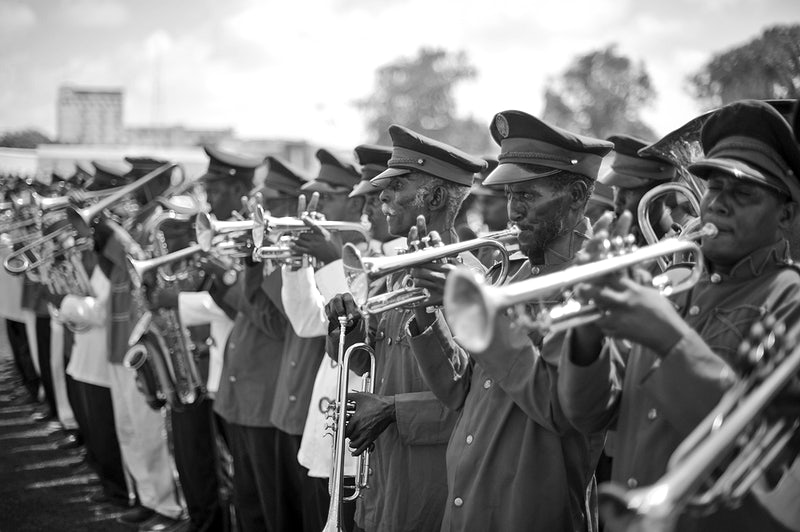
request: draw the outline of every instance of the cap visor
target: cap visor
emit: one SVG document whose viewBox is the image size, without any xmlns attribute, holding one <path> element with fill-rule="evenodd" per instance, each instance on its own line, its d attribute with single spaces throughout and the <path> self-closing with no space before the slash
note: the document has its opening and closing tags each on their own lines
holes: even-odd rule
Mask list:
<svg viewBox="0 0 800 532">
<path fill-rule="evenodd" d="M 369 181 L 374 186 L 379 188 L 383 188 L 387 186 L 390 179 L 394 177 L 411 173 L 411 171 L 407 169 L 401 168 L 389 168 L 374 177 Z"/>
<path fill-rule="evenodd" d="M 344 192 L 343 187 L 335 187 L 326 182 L 314 180 L 306 183 L 301 186 L 299 190 L 306 192 L 315 192 L 331 194 L 340 194 Z"/>
<path fill-rule="evenodd" d="M 492 188 L 484 186 L 473 186 L 470 191 L 470 196 L 496 197 L 504 197 L 506 196 L 505 192 L 503 188 Z"/>
<path fill-rule="evenodd" d="M 373 185 L 371 181 L 366 180 L 362 180 L 356 185 L 350 193 L 349 197 L 354 197 L 363 196 L 371 194 L 380 192 L 383 188 L 378 186 Z"/>
<path fill-rule="evenodd" d="M 483 186 L 500 186 L 528 181 L 557 174 L 560 170 L 553 169 L 542 173 L 533 173 L 528 169 L 513 163 L 500 163 L 497 168 L 488 175 L 483 181 Z"/>
<path fill-rule="evenodd" d="M 598 178 L 598 182 L 602 183 L 609 186 L 615 186 L 628 189 L 641 187 L 653 183 L 655 181 L 647 179 L 619 173 L 613 170 L 612 169 Z"/>
</svg>

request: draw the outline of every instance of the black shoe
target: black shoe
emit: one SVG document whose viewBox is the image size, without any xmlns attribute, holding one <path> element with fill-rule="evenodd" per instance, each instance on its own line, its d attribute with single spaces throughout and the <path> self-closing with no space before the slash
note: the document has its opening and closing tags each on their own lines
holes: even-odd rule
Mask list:
<svg viewBox="0 0 800 532">
<path fill-rule="evenodd" d="M 129 500 L 125 497 L 109 495 L 104 491 L 100 490 L 92 494 L 88 498 L 88 502 L 95 504 L 107 504 L 123 508 L 130 508 Z"/>
<path fill-rule="evenodd" d="M 136 526 L 140 525 L 149 519 L 154 516 L 155 512 L 152 510 L 141 506 L 137 506 L 117 517 L 116 521 L 122 524 Z"/>
<path fill-rule="evenodd" d="M 188 525 L 188 520 L 179 520 L 170 518 L 161 514 L 155 513 L 151 518 L 141 524 L 138 529 L 138 532 L 176 532 L 184 530 Z"/>
<path fill-rule="evenodd" d="M 83 445 L 83 441 L 79 434 L 69 433 L 56 444 L 56 448 L 64 450 L 67 449 L 75 449 Z"/>
</svg>

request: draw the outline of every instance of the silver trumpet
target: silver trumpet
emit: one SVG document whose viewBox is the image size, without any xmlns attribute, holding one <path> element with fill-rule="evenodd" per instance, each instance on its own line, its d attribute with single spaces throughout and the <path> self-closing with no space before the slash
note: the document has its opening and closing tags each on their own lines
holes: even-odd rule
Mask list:
<svg viewBox="0 0 800 532">
<path fill-rule="evenodd" d="M 428 299 L 430 295 L 427 290 L 415 287 L 411 278 L 406 278 L 403 282 L 404 286 L 399 289 L 373 297 L 369 296 L 370 283 L 375 280 L 423 264 L 440 260 L 455 258 L 461 253 L 474 251 L 484 247 L 493 247 L 501 253 L 501 268 L 497 284 L 505 282 L 509 269 L 509 254 L 501 240 L 511 235 L 517 229 L 510 229 L 488 237 L 476 238 L 471 240 L 426 248 L 416 251 L 404 253 L 393 257 L 363 257 L 357 247 L 352 244 L 344 244 L 342 257 L 346 282 L 354 300 L 364 314 L 376 314 L 395 308 L 415 305 Z"/>
<path fill-rule="evenodd" d="M 665 295 L 681 292 L 694 286 L 702 274 L 703 260 L 700 246 L 693 240 L 716 237 L 717 229 L 713 224 L 707 224 L 700 231 L 682 238 L 670 238 L 628 253 L 589 263 L 571 267 L 565 270 L 498 287 L 486 286 L 482 278 L 469 271 L 457 269 L 447 277 L 444 298 L 445 316 L 456 339 L 466 349 L 480 353 L 489 346 L 492 340 L 495 319 L 499 312 L 538 302 L 562 293 L 580 283 L 590 281 L 611 274 L 618 273 L 661 257 L 672 256 L 677 253 L 693 252 L 697 260 L 692 268 L 672 271 L 654 278 L 652 283 Z M 591 303 L 581 304 L 573 299 L 566 303 L 549 307 L 531 318 L 526 311 L 517 312 L 517 319 L 525 328 L 538 330 L 545 333 L 567 329 L 595 321 L 602 313 Z"/>
<path fill-rule="evenodd" d="M 359 456 L 356 476 L 353 487 L 353 494 L 349 496 L 344 496 L 344 464 L 346 448 L 345 433 L 348 413 L 347 402 L 347 396 L 349 385 L 350 357 L 359 350 L 367 353 L 370 359 L 370 366 L 369 373 L 365 374 L 362 388 L 363 392 L 374 393 L 374 382 L 376 367 L 374 351 L 370 346 L 363 342 L 354 344 L 345 351 L 344 347 L 345 343 L 347 317 L 341 316 L 339 320 L 340 329 L 338 359 L 338 384 L 336 401 L 332 406 L 332 419 L 328 426 L 333 430 L 334 443 L 332 465 L 332 471 L 329 481 L 330 502 L 328 516 L 323 532 L 343 532 L 345 529 L 342 522 L 342 501 L 353 501 L 360 496 L 362 490 L 368 487 L 369 465 L 369 457 L 370 451 L 366 451 Z"/>
<path fill-rule="evenodd" d="M 129 266 L 129 270 L 135 277 L 134 282 L 141 284 L 146 273 L 154 269 L 160 269 L 168 265 L 191 257 L 203 251 L 199 244 L 193 244 L 185 248 L 163 255 L 144 260 L 138 260 L 130 255 L 126 256 Z M 162 274 L 163 270 L 159 270 L 159 273 L 165 282 L 173 282 L 176 280 L 174 275 L 170 274 L 166 274 L 166 278 Z"/>
<path fill-rule="evenodd" d="M 782 323 L 778 323 L 757 346 L 747 341 L 740 345 L 739 356 L 749 361 L 752 367 L 748 374 L 725 393 L 718 404 L 673 453 L 666 474 L 653 485 L 630 490 L 613 483 L 601 485 L 598 493 L 601 513 L 608 519 L 612 518 L 636 525 L 641 530 L 665 532 L 674 530 L 679 516 L 687 508 L 707 508 L 722 503 L 734 505 L 744 497 L 761 477 L 781 456 L 782 451 L 796 434 L 800 423 L 796 416 L 765 416 L 765 411 L 797 377 L 800 367 L 800 347 L 796 347 L 798 327 L 788 335 Z"/>
<path fill-rule="evenodd" d="M 200 213 L 197 217 L 195 224 L 196 235 L 197 241 L 203 251 L 210 251 L 219 240 L 220 236 L 228 237 L 252 231 L 257 224 L 254 219 L 245 220 L 221 221 L 216 219 L 213 215 L 206 213 Z"/>
</svg>

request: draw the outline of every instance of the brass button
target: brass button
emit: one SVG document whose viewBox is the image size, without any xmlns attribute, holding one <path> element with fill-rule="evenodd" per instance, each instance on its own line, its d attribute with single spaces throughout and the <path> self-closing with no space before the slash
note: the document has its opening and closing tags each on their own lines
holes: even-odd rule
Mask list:
<svg viewBox="0 0 800 532">
<path fill-rule="evenodd" d="M 295 360 L 291 360 L 293 361 L 290 361 L 290 367 L 295 367 L 297 366 L 297 362 Z"/>
<path fill-rule="evenodd" d="M 538 267 L 532 267 L 531 272 L 532 275 L 538 275 L 540 272 L 540 268 Z"/>
<path fill-rule="evenodd" d="M 710 282 L 714 284 L 717 284 L 721 282 L 721 276 L 717 273 L 715 273 L 710 276 Z"/>
<path fill-rule="evenodd" d="M 459 497 L 456 497 L 454 500 L 454 505 L 457 507 L 459 507 L 463 506 L 463 499 Z"/>
<path fill-rule="evenodd" d="M 647 414 L 647 418 L 650 420 L 655 420 L 658 416 L 657 410 L 655 408 L 651 408 L 648 412 Z"/>
<path fill-rule="evenodd" d="M 392 345 L 392 339 L 391 337 L 387 339 L 387 341 L 388 345 Z"/>
<path fill-rule="evenodd" d="M 699 306 L 695 305 L 689 308 L 689 315 L 692 316 L 696 316 L 700 313 L 700 309 Z"/>
<path fill-rule="evenodd" d="M 229 378 L 229 381 L 233 383 L 237 381 L 236 376 L 231 375 Z"/>
<path fill-rule="evenodd" d="M 468 445 L 472 443 L 474 439 L 475 438 L 471 435 L 467 435 L 466 440 L 466 442 Z"/>
<path fill-rule="evenodd" d="M 289 395 L 288 400 L 291 402 L 295 402 L 297 399 L 295 395 Z"/>
<path fill-rule="evenodd" d="M 638 481 L 634 478 L 632 477 L 628 479 L 627 482 L 628 487 L 632 489 L 637 487 L 638 485 Z"/>
<path fill-rule="evenodd" d="M 486 379 L 484 383 L 483 382 L 483 386 L 485 389 L 489 389 L 492 385 L 492 383 L 491 379 Z"/>
</svg>

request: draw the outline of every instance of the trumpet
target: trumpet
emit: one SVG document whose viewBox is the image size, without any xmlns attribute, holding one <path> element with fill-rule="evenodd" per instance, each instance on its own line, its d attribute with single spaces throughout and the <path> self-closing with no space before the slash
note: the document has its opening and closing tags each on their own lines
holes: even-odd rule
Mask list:
<svg viewBox="0 0 800 532">
<path fill-rule="evenodd" d="M 658 258 L 691 251 L 697 259 L 695 265 L 687 271 L 677 269 L 653 278 L 653 285 L 665 295 L 681 292 L 694 286 L 701 276 L 703 268 L 703 259 L 700 247 L 694 240 L 702 238 L 715 238 L 718 229 L 712 224 L 707 224 L 700 231 L 682 238 L 670 238 L 634 251 L 595 262 L 571 267 L 565 270 L 500 287 L 487 287 L 481 278 L 468 271 L 457 270 L 448 275 L 445 287 L 444 304 L 446 319 L 459 343 L 465 348 L 477 352 L 483 352 L 490 344 L 493 336 L 494 320 L 499 312 L 543 300 L 573 287 L 577 284 L 620 272 Z M 602 315 L 592 302 L 583 305 L 571 299 L 567 303 L 544 309 L 531 319 L 525 311 L 517 312 L 517 318 L 525 327 L 546 333 L 564 330 L 594 321 Z"/>
<path fill-rule="evenodd" d="M 456 257 L 461 253 L 473 251 L 485 247 L 495 248 L 501 253 L 500 271 L 497 284 L 502 284 L 507 279 L 509 268 L 509 255 L 505 246 L 499 239 L 509 236 L 515 228 L 497 233 L 493 238 L 483 237 L 466 241 L 430 247 L 392 257 L 363 257 L 357 247 L 352 244 L 345 244 L 342 256 L 346 282 L 355 302 L 364 314 L 377 314 L 395 308 L 415 305 L 431 297 L 427 290 L 415 287 L 409 276 L 404 279 L 402 288 L 378 296 L 370 297 L 369 292 L 370 283 L 379 278 L 429 262 Z"/>
<path fill-rule="evenodd" d="M 49 242 L 68 237 L 71 233 L 71 228 L 68 226 L 62 226 L 54 231 L 34 239 L 24 246 L 14 251 L 7 256 L 3 263 L 4 267 L 9 274 L 14 275 L 19 275 L 39 267 L 42 264 L 51 260 L 71 248 L 67 247 L 55 250 L 50 255 L 42 256 L 38 256 L 32 263 L 28 256 L 31 255 L 36 255 L 35 250 Z"/>
<path fill-rule="evenodd" d="M 751 363 L 750 373 L 728 390 L 718 404 L 681 444 L 670 458 L 667 473 L 653 485 L 629 490 L 615 484 L 602 484 L 598 492 L 600 509 L 605 517 L 622 517 L 641 525 L 641 529 L 662 532 L 674 530 L 679 516 L 686 507 L 705 508 L 720 503 L 735 504 L 751 491 L 752 487 L 775 462 L 800 427 L 800 420 L 786 416 L 773 416 L 769 421 L 763 413 L 797 377 L 800 367 L 800 347 L 795 347 L 798 331 L 787 334 L 783 323 L 776 323 L 768 334 L 762 323 L 756 323 L 750 337 L 765 333 L 765 338 L 755 347 L 747 340 L 740 345 L 739 356 Z M 784 337 L 790 338 L 792 342 L 785 341 Z"/>
<path fill-rule="evenodd" d="M 116 203 L 126 196 L 138 190 L 174 168 L 181 168 L 178 164 L 172 163 L 167 163 L 152 171 L 136 181 L 127 185 L 113 189 L 113 192 L 104 197 L 92 206 L 83 208 L 78 208 L 70 206 L 66 207 L 67 220 L 81 236 L 91 236 L 92 232 L 91 226 L 94 221 L 103 211 Z"/>
<path fill-rule="evenodd" d="M 257 223 L 252 219 L 248 220 L 220 221 L 216 219 L 213 215 L 206 213 L 199 213 L 195 222 L 195 228 L 197 241 L 203 251 L 210 251 L 214 245 L 218 236 L 224 235 L 229 236 L 238 233 L 242 233 L 253 230 Z"/>
<path fill-rule="evenodd" d="M 141 284 L 147 272 L 151 271 L 193 256 L 204 251 L 199 244 L 193 244 L 185 248 L 163 255 L 154 257 L 150 259 L 138 260 L 130 255 L 125 256 L 129 266 L 129 270 L 134 278 L 134 283 Z M 166 274 L 161 271 L 162 279 L 167 282 L 171 282 L 175 281 L 175 276 Z"/>
<path fill-rule="evenodd" d="M 327 426 L 333 430 L 334 444 L 332 466 L 332 473 L 329 479 L 329 487 L 330 501 L 328 517 L 322 532 L 343 532 L 345 529 L 342 522 L 342 501 L 353 501 L 360 496 L 362 490 L 368 487 L 369 467 L 369 450 L 359 456 L 356 475 L 353 488 L 353 494 L 347 497 L 343 496 L 344 484 L 344 464 L 346 448 L 345 432 L 348 413 L 347 402 L 347 396 L 349 385 L 349 372 L 351 355 L 359 351 L 367 352 L 370 361 L 369 372 L 364 376 L 362 392 L 374 393 L 374 381 L 376 366 L 374 351 L 370 346 L 363 342 L 354 344 L 345 351 L 344 346 L 345 342 L 347 317 L 341 316 L 339 320 L 340 330 L 338 358 L 338 377 L 337 400 L 332 404 L 331 409 L 332 420 Z"/>
</svg>

